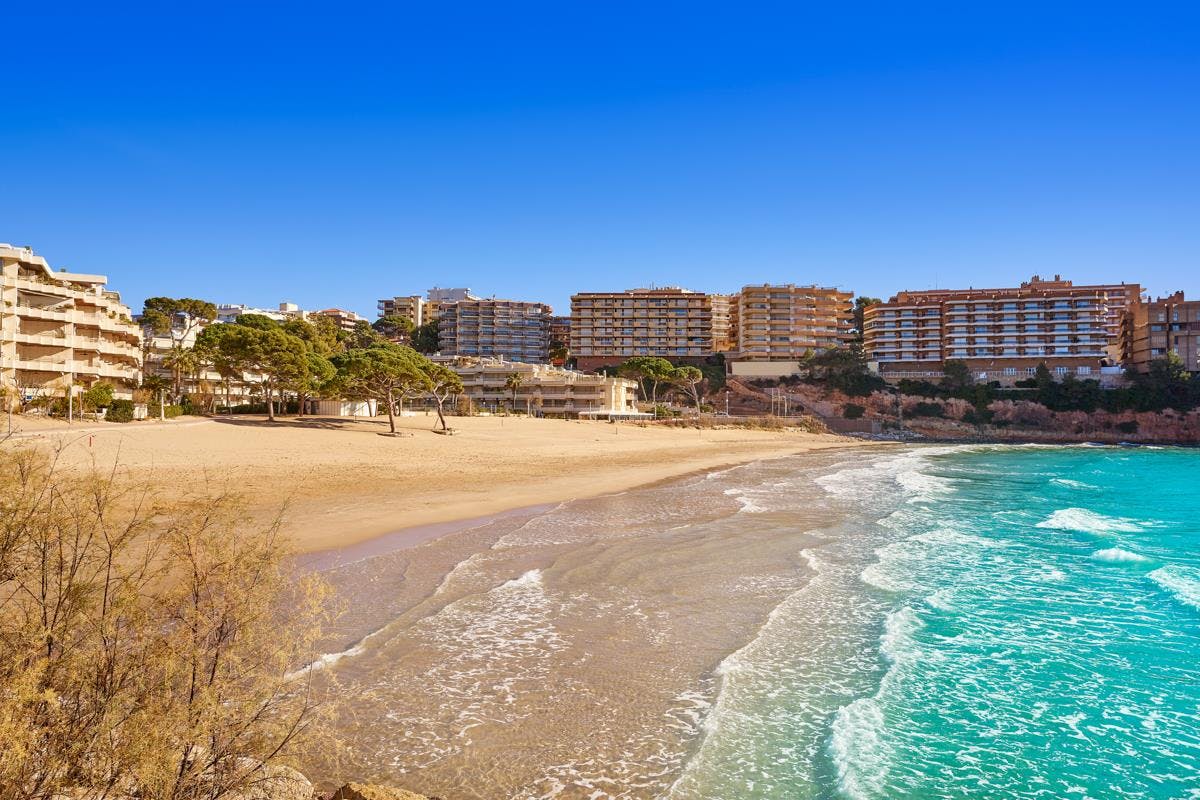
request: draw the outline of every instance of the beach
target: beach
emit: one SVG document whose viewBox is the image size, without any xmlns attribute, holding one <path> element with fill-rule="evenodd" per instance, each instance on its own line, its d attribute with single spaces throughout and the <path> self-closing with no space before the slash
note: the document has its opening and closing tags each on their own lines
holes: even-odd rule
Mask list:
<svg viewBox="0 0 1200 800">
<path fill-rule="evenodd" d="M 399 438 L 377 435 L 387 431 L 386 420 L 282 419 L 272 424 L 259 417 L 209 419 L 181 418 L 164 423 L 104 424 L 19 420 L 19 441 L 32 442 L 49 450 L 62 447 L 61 464 L 72 469 L 94 465 L 146 486 L 162 503 L 232 491 L 242 499 L 250 520 L 266 523 L 281 514 L 282 529 L 299 552 L 315 552 L 349 546 L 406 528 L 480 517 L 521 508 L 613 493 L 715 467 L 836 447 L 861 446 L 864 442 L 839 436 L 736 428 L 704 430 L 515 417 L 453 417 L 454 436 L 434 434 L 435 415 L 398 418 Z"/>
</svg>

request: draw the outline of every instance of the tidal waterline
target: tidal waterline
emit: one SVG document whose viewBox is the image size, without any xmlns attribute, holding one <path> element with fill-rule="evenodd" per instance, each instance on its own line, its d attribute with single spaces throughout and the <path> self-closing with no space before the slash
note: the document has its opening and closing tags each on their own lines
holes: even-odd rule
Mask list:
<svg viewBox="0 0 1200 800">
<path fill-rule="evenodd" d="M 327 573 L 353 607 L 326 663 L 342 713 L 338 725 L 350 750 L 336 774 L 355 774 L 449 797 L 823 798 L 842 797 L 1190 797 L 1200 785 L 1200 500 L 1200 451 L 1077 447 L 929 446 L 817 453 L 744 465 L 670 483 L 499 519 L 402 551 L 375 556 Z"/>
</svg>

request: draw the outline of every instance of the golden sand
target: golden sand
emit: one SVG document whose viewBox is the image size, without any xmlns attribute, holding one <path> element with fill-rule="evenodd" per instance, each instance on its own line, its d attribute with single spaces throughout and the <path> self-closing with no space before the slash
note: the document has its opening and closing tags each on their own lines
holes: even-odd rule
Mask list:
<svg viewBox="0 0 1200 800">
<path fill-rule="evenodd" d="M 299 550 L 311 552 L 349 545 L 412 526 L 483 516 L 511 509 L 611 493 L 713 467 L 813 450 L 863 444 L 844 437 L 787 431 L 673 429 L 603 422 L 491 417 L 452 418 L 456 436 L 434 434 L 435 417 L 422 415 L 397 421 L 405 436 L 395 438 L 377 435 L 387 430 L 386 422 L 285 418 L 271 425 L 261 418 L 204 419 L 184 418 L 166 423 L 75 424 L 19 419 L 20 440 L 37 442 L 48 448 L 64 444 L 63 463 L 73 467 L 93 463 L 147 483 L 161 500 L 231 490 L 243 496 L 250 516 L 258 522 L 271 519 L 283 509 L 283 525 Z"/>
</svg>

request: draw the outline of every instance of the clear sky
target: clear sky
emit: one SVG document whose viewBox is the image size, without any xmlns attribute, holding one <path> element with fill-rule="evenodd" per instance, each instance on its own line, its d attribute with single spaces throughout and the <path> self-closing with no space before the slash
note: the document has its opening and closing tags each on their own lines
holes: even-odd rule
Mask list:
<svg viewBox="0 0 1200 800">
<path fill-rule="evenodd" d="M 0 241 L 32 246 L 56 267 L 106 274 L 131 306 L 156 293 L 269 306 L 286 299 L 310 308 L 341 306 L 374 316 L 376 298 L 442 286 L 469 286 L 478 294 L 541 300 L 566 313 L 571 292 L 671 283 L 714 292 L 763 281 L 835 285 L 876 296 L 906 288 L 1011 285 L 1037 272 L 1086 282 L 1139 281 L 1156 293 L 1181 288 L 1200 297 L 1200 5 L 1141 3 L 676 3 L 559 1 L 543 3 L 156 3 L 7 3 L 0 10 L 5 45 L 0 77 Z"/>
</svg>

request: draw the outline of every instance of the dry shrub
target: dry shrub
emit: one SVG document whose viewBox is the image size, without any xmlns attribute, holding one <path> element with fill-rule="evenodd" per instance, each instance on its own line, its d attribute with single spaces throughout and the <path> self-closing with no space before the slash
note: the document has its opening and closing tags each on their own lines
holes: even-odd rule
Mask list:
<svg viewBox="0 0 1200 800">
<path fill-rule="evenodd" d="M 122 489 L 111 476 L 57 470 L 53 458 L 0 445 L 0 743 L 0 797 L 41 800 L 62 794 L 89 799 L 135 797 L 146 800 L 218 800 L 261 783 L 296 750 L 317 717 L 306 676 L 289 679 L 289 670 L 310 660 L 321 614 L 323 588 L 314 578 L 290 574 L 276 527 L 256 531 L 239 522 L 237 505 L 225 496 L 187 507 L 151 508 L 147 498 Z"/>
</svg>

